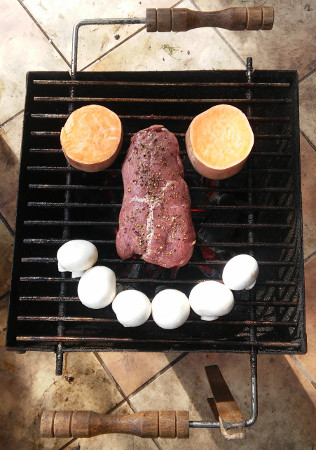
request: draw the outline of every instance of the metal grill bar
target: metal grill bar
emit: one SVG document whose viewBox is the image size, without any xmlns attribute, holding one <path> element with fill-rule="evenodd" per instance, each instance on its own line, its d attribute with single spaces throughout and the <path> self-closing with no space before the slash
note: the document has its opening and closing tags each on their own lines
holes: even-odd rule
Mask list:
<svg viewBox="0 0 316 450">
<path fill-rule="evenodd" d="M 86 337 L 65 336 L 61 337 L 49 336 L 21 336 L 17 336 L 17 341 L 23 341 L 30 342 L 34 341 L 41 342 L 58 342 L 58 341 L 67 343 L 70 342 L 98 342 L 102 343 L 103 341 L 108 343 L 117 341 L 117 338 L 108 337 L 104 338 L 90 336 Z M 247 348 L 255 347 L 256 348 L 264 347 L 269 348 L 277 347 L 281 348 L 285 347 L 294 348 L 298 348 L 300 344 L 297 342 L 263 341 L 254 342 L 248 341 L 220 341 L 221 345 L 228 347 L 238 348 L 241 344 Z M 200 339 L 194 344 L 201 344 L 214 345 L 218 344 L 218 341 L 209 339 Z M 168 343 L 190 343 L 193 339 L 168 339 Z M 144 341 L 141 339 L 127 338 L 119 338 L 120 342 L 129 342 L 140 343 Z M 147 343 L 153 342 L 158 344 L 160 343 L 164 344 L 166 340 L 160 339 L 154 339 L 146 338 Z"/>
<path fill-rule="evenodd" d="M 276 140 L 287 140 L 291 139 L 292 135 L 277 135 L 279 134 L 271 135 L 261 135 L 255 134 L 255 138 L 259 139 Z M 31 135 L 34 136 L 58 136 L 60 135 L 60 131 L 31 131 Z M 183 133 L 173 133 L 178 137 L 183 137 L 186 135 Z M 130 136 L 134 135 L 130 132 Z"/>
<path fill-rule="evenodd" d="M 41 321 L 54 322 L 62 320 L 64 322 L 84 322 L 107 323 L 116 323 L 116 319 L 112 318 L 81 317 L 68 316 L 64 316 L 61 318 L 58 316 L 18 316 L 17 319 L 19 321 Z M 239 326 L 246 327 L 244 326 L 268 327 L 275 326 L 296 327 L 299 323 L 295 321 L 291 322 L 259 321 L 225 321 L 217 320 L 215 326 Z M 186 324 L 195 323 L 195 320 L 188 319 Z M 154 324 L 153 320 L 149 318 L 148 323 Z M 214 326 L 214 323 L 210 323 L 210 327 Z"/>
<path fill-rule="evenodd" d="M 114 221 L 71 221 L 59 220 L 61 221 L 53 220 L 25 220 L 24 224 L 28 226 L 52 226 L 50 225 L 57 226 L 118 226 L 118 222 Z M 193 217 L 193 223 L 198 223 L 198 225 L 204 228 L 235 228 L 237 227 L 241 229 L 244 228 L 284 228 L 288 229 L 292 226 L 289 224 L 281 224 L 261 223 L 259 224 L 255 223 L 251 224 L 247 223 L 217 223 L 207 222 L 209 223 L 199 222 L 195 221 Z"/>
<path fill-rule="evenodd" d="M 221 248 L 230 247 L 259 247 L 275 248 L 284 249 L 291 249 L 295 247 L 294 244 L 277 243 L 263 242 L 251 242 L 253 243 L 245 242 L 208 242 L 209 247 L 223 247 Z M 54 239 L 34 238 L 30 239 L 27 238 L 23 240 L 23 243 L 33 245 L 33 244 L 42 245 L 44 244 L 49 245 L 53 245 L 62 244 L 67 241 L 60 239 Z M 100 240 L 90 239 L 90 242 L 101 245 L 115 245 L 115 240 L 111 239 L 107 240 Z M 197 247 L 204 247 L 205 245 L 198 242 L 194 245 Z"/>
<path fill-rule="evenodd" d="M 238 205 L 240 206 L 232 205 L 213 205 L 193 204 L 192 207 L 204 210 L 236 210 L 240 211 L 245 210 L 268 211 L 293 211 L 295 208 L 288 206 L 281 206 L 259 205 Z M 81 203 L 49 202 L 28 202 L 28 206 L 32 207 L 49 208 L 62 208 L 66 207 L 71 208 L 81 208 L 79 207 L 88 208 L 121 208 L 121 203 Z"/>
<path fill-rule="evenodd" d="M 26 276 L 24 277 L 20 277 L 20 281 L 25 282 L 33 282 L 62 283 L 78 283 L 78 280 L 73 278 L 65 278 L 42 276 Z M 169 284 L 173 285 L 190 284 L 194 284 L 198 282 L 203 281 L 203 278 L 199 279 L 185 279 L 181 280 L 177 279 L 166 280 L 156 279 L 152 279 L 149 281 L 153 284 Z M 267 280 L 262 282 L 257 282 L 257 286 L 296 286 L 296 281 L 285 281 Z M 148 278 L 118 278 L 115 280 L 119 283 L 125 284 L 137 283 L 144 284 L 148 283 Z"/>
<path fill-rule="evenodd" d="M 92 103 L 96 102 L 117 103 L 121 102 L 126 103 L 204 103 L 208 104 L 227 103 L 240 103 L 244 104 L 253 103 L 266 104 L 273 103 L 291 103 L 291 99 L 282 98 L 274 99 L 276 98 L 266 99 L 246 99 L 242 98 L 238 99 L 234 98 L 223 98 L 215 99 L 201 98 L 203 99 L 189 98 L 185 99 L 181 98 L 148 98 L 140 97 L 142 98 L 108 97 L 107 98 L 101 97 L 76 97 L 72 99 L 71 97 L 34 97 L 34 101 L 39 102 L 85 102 Z"/>
<path fill-rule="evenodd" d="M 32 183 L 28 185 L 30 189 L 42 189 L 65 190 L 99 190 L 106 191 L 110 190 L 123 191 L 123 186 L 103 186 L 99 185 L 95 186 L 76 184 L 77 185 L 69 185 L 69 186 L 61 184 L 34 184 Z M 231 188 L 225 187 L 221 188 L 221 192 L 234 192 L 232 193 L 241 192 L 271 192 L 290 193 L 294 191 L 293 188 L 273 187 L 265 188 L 267 187 L 253 188 L 249 188 L 238 186 Z M 211 192 L 218 191 L 218 188 L 214 187 L 203 187 L 191 186 L 189 191 L 196 191 Z"/>
<path fill-rule="evenodd" d="M 193 120 L 195 116 L 189 115 L 191 116 L 175 115 L 129 115 L 119 114 L 120 119 L 145 120 L 174 120 L 178 121 L 181 120 L 185 120 L 189 121 Z M 69 114 L 63 114 L 49 113 L 51 114 L 43 113 L 31 114 L 31 118 L 38 119 L 67 119 L 69 116 Z M 249 122 L 250 121 L 278 122 L 279 121 L 286 122 L 290 121 L 290 117 L 248 117 Z"/>
<path fill-rule="evenodd" d="M 254 150 L 253 149 L 252 154 L 253 156 L 276 157 L 283 157 L 288 158 L 293 156 L 293 154 L 289 152 L 284 152 L 280 153 L 276 152 L 269 151 L 271 152 L 262 152 Z M 63 153 L 62 149 L 52 148 L 30 148 L 29 151 L 31 153 L 48 153 L 46 154 L 53 153 Z"/>
<path fill-rule="evenodd" d="M 58 258 L 53 257 L 25 257 L 21 258 L 21 263 L 56 263 Z M 229 261 L 225 260 L 218 260 L 214 259 L 209 262 L 205 260 L 196 260 L 193 262 L 188 261 L 187 265 L 189 266 L 203 265 L 207 266 L 218 265 L 224 265 Z M 295 262 L 281 261 L 262 261 L 258 260 L 258 265 L 267 266 L 295 266 Z M 107 263 L 111 262 L 121 264 L 135 264 L 134 260 L 124 260 L 117 258 L 99 258 L 97 263 Z M 137 263 L 145 265 L 147 263 L 143 260 L 138 258 Z"/>
<path fill-rule="evenodd" d="M 277 302 L 273 301 L 269 301 L 259 302 L 261 301 L 252 302 L 247 299 L 243 301 L 239 300 L 235 301 L 235 305 L 254 305 L 259 307 L 261 306 L 278 307 L 285 308 L 283 307 L 293 308 L 297 307 L 298 303 L 290 301 L 283 301 Z M 79 297 L 55 297 L 33 296 L 22 296 L 18 298 L 20 301 L 45 302 L 79 302 Z"/>
<path fill-rule="evenodd" d="M 131 87 L 138 86 L 172 86 L 177 87 L 181 86 L 196 87 L 270 87 L 282 87 L 289 88 L 291 83 L 259 83 L 237 82 L 233 83 L 221 82 L 180 82 L 157 82 L 159 81 L 152 82 L 148 81 L 144 82 L 126 81 L 120 81 L 110 80 L 112 81 L 100 80 L 97 81 L 93 80 L 33 80 L 33 84 L 44 85 L 52 85 L 56 86 L 65 85 L 70 86 L 93 86 L 98 85 L 115 86 L 133 86 Z"/>
</svg>

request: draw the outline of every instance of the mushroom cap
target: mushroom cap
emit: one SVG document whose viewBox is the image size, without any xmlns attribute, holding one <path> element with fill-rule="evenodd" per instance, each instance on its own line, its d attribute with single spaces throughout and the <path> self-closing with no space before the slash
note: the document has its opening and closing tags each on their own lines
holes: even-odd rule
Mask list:
<svg viewBox="0 0 316 450">
<path fill-rule="evenodd" d="M 78 296 L 81 302 L 86 306 L 93 309 L 99 309 L 105 307 L 111 303 L 115 297 L 116 293 L 116 277 L 114 272 L 106 266 L 94 266 L 86 271 L 82 276 L 78 284 Z"/>
<path fill-rule="evenodd" d="M 84 271 L 92 267 L 96 262 L 98 258 L 98 253 L 97 249 L 94 244 L 86 240 L 70 240 L 64 244 L 59 248 L 57 252 L 57 256 L 58 264 L 60 271 L 64 271 L 79 272 Z"/>
<path fill-rule="evenodd" d="M 151 303 L 147 296 L 143 293 L 137 290 L 126 290 L 119 293 L 115 298 L 112 303 L 112 308 L 116 315 L 118 320 L 123 326 L 128 327 L 136 327 L 141 325 L 147 321 L 151 313 Z"/>
<path fill-rule="evenodd" d="M 152 302 L 152 315 L 154 320 L 156 324 L 162 328 L 167 329 L 174 329 L 180 327 L 188 319 L 190 312 L 190 306 L 189 301 L 186 295 L 180 291 L 175 289 L 165 289 L 157 294 L 154 298 Z"/>
<path fill-rule="evenodd" d="M 259 272 L 259 268 L 256 259 L 249 255 L 245 254 L 240 254 L 230 259 L 225 266 L 223 270 L 222 278 L 225 285 L 229 288 L 233 290 L 240 290 L 249 288 L 253 287 L 256 281 Z"/>
<path fill-rule="evenodd" d="M 227 286 L 217 281 L 208 280 L 200 283 L 193 287 L 190 293 L 189 298 L 190 306 L 196 314 L 200 315 L 202 320 L 214 320 L 221 316 L 229 313 L 232 309 L 234 305 L 234 298 L 233 294 Z"/>
</svg>

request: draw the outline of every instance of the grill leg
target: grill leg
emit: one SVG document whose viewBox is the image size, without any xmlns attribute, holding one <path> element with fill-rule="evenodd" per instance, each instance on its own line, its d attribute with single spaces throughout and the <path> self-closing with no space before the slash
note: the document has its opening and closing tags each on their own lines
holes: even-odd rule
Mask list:
<svg viewBox="0 0 316 450">
<path fill-rule="evenodd" d="M 63 367 L 63 356 L 62 343 L 59 343 L 57 347 L 56 356 L 56 375 L 62 375 Z"/>
</svg>

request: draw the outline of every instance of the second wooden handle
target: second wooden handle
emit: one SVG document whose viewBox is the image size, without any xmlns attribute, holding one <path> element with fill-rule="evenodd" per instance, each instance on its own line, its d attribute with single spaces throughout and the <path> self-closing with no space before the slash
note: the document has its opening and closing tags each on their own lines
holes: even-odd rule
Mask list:
<svg viewBox="0 0 316 450">
<path fill-rule="evenodd" d="M 189 438 L 189 415 L 188 411 L 145 411 L 133 414 L 119 416 L 102 414 L 91 411 L 44 411 L 41 418 L 40 431 L 42 437 L 85 437 L 85 438 L 102 434 L 111 433 L 115 433 L 132 434 L 141 437 L 153 438 L 157 437 L 170 438 Z"/>
<path fill-rule="evenodd" d="M 210 12 L 196 11 L 183 8 L 158 8 L 160 9 L 148 8 L 146 11 L 146 28 L 148 32 L 165 32 L 176 31 L 174 32 L 185 31 L 200 27 L 218 27 L 233 30 L 268 30 L 272 29 L 274 20 L 274 11 L 273 7 L 268 6 L 266 7 L 233 7 L 223 10 Z"/>
</svg>

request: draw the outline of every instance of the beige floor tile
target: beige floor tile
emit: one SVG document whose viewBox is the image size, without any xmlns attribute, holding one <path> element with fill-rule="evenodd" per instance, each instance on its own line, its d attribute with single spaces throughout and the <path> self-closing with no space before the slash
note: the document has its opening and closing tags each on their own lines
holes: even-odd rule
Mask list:
<svg viewBox="0 0 316 450">
<path fill-rule="evenodd" d="M 17 1 L 1 0 L 1 17 L 0 40 L 0 58 L 2 69 L 0 83 L 0 124 L 4 122 L 23 109 L 24 105 L 25 89 L 25 77 L 27 71 L 38 70 L 67 70 L 68 67 L 59 55 L 49 43 L 43 34 L 25 11 Z"/>
<path fill-rule="evenodd" d="M 300 83 L 299 88 L 300 110 L 300 126 L 302 130 L 305 134 L 311 141 L 316 146 L 316 124 L 315 120 L 316 114 L 315 115 L 316 105 L 316 72 L 308 77 Z"/>
<path fill-rule="evenodd" d="M 56 0 L 52 2 L 49 0 L 24 0 L 23 2 L 66 58 L 69 62 L 71 59 L 71 49 L 73 24 L 78 20 L 96 18 L 120 18 L 145 17 L 146 13 L 146 8 L 152 6 L 151 0 L 133 1 L 99 2 L 88 2 L 84 0 Z M 98 57 L 105 53 L 144 26 L 142 23 L 137 25 L 117 25 L 95 26 L 85 26 L 80 29 L 79 36 L 78 69 L 82 68 L 93 61 Z M 169 7 L 176 3 L 174 0 L 159 0 L 159 7 Z"/>
<path fill-rule="evenodd" d="M 0 171 L 1 175 L 0 180 L 0 211 L 13 230 L 15 226 L 15 223 L 18 179 L 19 171 L 19 165 L 23 126 L 23 111 L 1 128 L 0 126 L 0 144 L 1 148 L 0 161 Z"/>
<path fill-rule="evenodd" d="M 305 288 L 306 310 L 306 327 L 308 350 L 306 355 L 297 355 L 297 358 L 314 381 L 316 383 L 316 295 L 315 289 L 316 277 L 316 257 L 314 257 L 305 264 Z M 315 385 L 316 390 L 316 384 Z"/>
<path fill-rule="evenodd" d="M 82 450 L 99 450 L 103 449 L 110 450 L 125 450 L 129 449 L 142 450 L 158 450 L 152 439 L 145 439 L 135 436 L 120 434 L 109 434 L 107 435 L 102 435 L 94 437 L 87 439 L 77 439 L 74 443 L 69 446 L 69 449 L 75 450 L 79 448 Z M 112 413 L 112 415 L 119 415 L 132 414 L 133 412 L 127 403 L 125 403 Z"/>
<path fill-rule="evenodd" d="M 55 355 L 51 353 L 39 352 L 28 352 L 24 354 L 17 354 L 13 352 L 8 352 L 4 349 L 7 311 L 7 301 L 3 300 L 0 304 L 0 380 L 2 400 L 0 406 L 0 442 L 6 442 L 5 448 L 9 450 L 22 449 L 30 450 L 37 449 L 58 449 L 70 439 L 45 439 L 39 437 L 39 422 L 42 411 L 46 409 L 84 409 L 105 412 L 121 401 L 122 397 L 92 353 L 73 353 L 66 355 L 66 361 L 63 375 L 59 377 L 55 375 Z"/>
<path fill-rule="evenodd" d="M 316 152 L 310 145 L 302 135 L 301 137 L 300 143 L 301 157 L 301 185 L 302 195 L 303 217 L 303 232 L 304 254 L 305 258 L 309 256 L 316 251 L 316 226 L 315 228 L 316 220 L 315 208 L 316 200 L 316 180 L 315 176 L 316 170 Z"/>
<path fill-rule="evenodd" d="M 203 10 L 217 10 L 224 9 L 231 6 L 273 6 L 275 11 L 275 19 L 273 29 L 268 31 L 232 31 L 219 29 L 222 34 L 244 60 L 249 56 L 253 57 L 253 61 L 255 69 L 285 69 L 298 70 L 300 78 L 305 75 L 315 68 L 316 64 L 316 30 L 315 26 L 316 16 L 316 9 L 312 2 L 292 0 L 285 2 L 282 0 L 249 0 L 245 1 L 233 0 L 228 1 L 224 0 L 195 0 L 195 3 Z"/>
<path fill-rule="evenodd" d="M 139 71 L 162 70 L 186 70 L 217 69 L 242 69 L 245 67 L 220 37 L 211 29 L 200 29 L 188 32 L 170 33 L 148 33 L 144 30 L 139 33 L 128 41 L 121 47 L 114 50 L 87 70 L 99 71 L 120 70 L 126 71 L 131 70 Z M 178 6 L 192 9 L 192 3 L 186 0 Z"/>
<path fill-rule="evenodd" d="M 179 353 L 158 353 L 128 352 L 124 353 L 120 352 L 109 352 L 105 353 L 100 353 L 100 356 L 107 367 L 111 372 L 116 381 L 120 386 L 127 397 L 129 395 L 150 379 L 158 372 L 167 366 L 172 361 L 179 356 Z"/>
<path fill-rule="evenodd" d="M 0 263 L 0 296 L 6 293 L 10 289 L 11 275 L 12 260 L 13 250 L 13 237 L 5 226 L 1 220 L 0 223 L 0 256 L 1 254 Z"/>
<path fill-rule="evenodd" d="M 209 448 L 214 449 L 278 449 L 288 448 L 300 450 L 304 448 L 311 448 L 316 439 L 316 432 L 314 424 L 315 406 L 315 391 L 310 383 L 302 386 L 299 379 L 284 356 L 263 355 L 259 357 L 258 372 L 259 396 L 259 417 L 257 423 L 251 428 L 247 430 L 246 440 L 230 442 L 224 440 L 217 430 L 190 430 L 190 440 L 181 441 L 181 449 Z M 248 419 L 250 412 L 250 380 L 249 357 L 245 355 L 232 355 L 190 354 L 137 394 L 131 397 L 131 403 L 137 410 L 156 409 L 182 409 L 189 410 L 191 420 L 214 420 L 206 399 L 210 396 L 210 389 L 205 376 L 204 367 L 213 364 L 218 364 L 244 416 Z M 164 449 L 179 449 L 179 443 L 175 440 L 158 439 Z"/>
<path fill-rule="evenodd" d="M 286 355 L 285 358 L 288 363 L 295 374 L 301 386 L 309 397 L 311 402 L 314 406 L 315 409 L 316 407 L 316 387 L 311 380 L 310 376 L 307 374 L 300 364 L 300 363 L 297 359 L 297 355 Z M 314 354 L 315 356 L 315 351 Z"/>
<path fill-rule="evenodd" d="M 20 157 L 22 139 L 23 125 L 24 111 L 18 114 L 15 118 L 7 122 L 4 126 L 0 128 L 0 136 L 3 137 L 19 161 Z"/>
<path fill-rule="evenodd" d="M 19 118 L 16 118 L 9 122 L 10 126 L 10 130 L 6 129 L 6 127 L 0 128 L 0 171 L 1 175 L 0 180 L 0 211 L 13 230 L 14 229 L 15 221 L 16 206 L 18 187 L 18 183 L 20 164 L 18 156 L 17 141 L 20 141 L 19 136 L 21 136 L 21 125 Z M 12 131 L 15 130 L 16 134 Z M 11 146 L 13 143 L 13 149 Z"/>
</svg>

